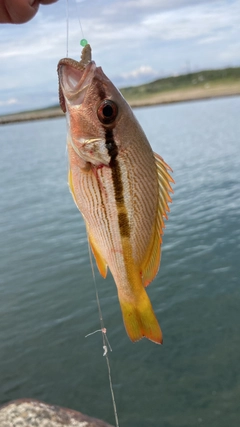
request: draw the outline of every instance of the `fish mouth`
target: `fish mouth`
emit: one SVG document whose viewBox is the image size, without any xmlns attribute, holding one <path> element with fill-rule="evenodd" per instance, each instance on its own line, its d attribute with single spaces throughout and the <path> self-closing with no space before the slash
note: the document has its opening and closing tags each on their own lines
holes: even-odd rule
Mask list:
<svg viewBox="0 0 240 427">
<path fill-rule="evenodd" d="M 85 94 L 86 90 L 90 84 L 93 78 L 96 68 L 95 62 L 91 60 L 91 49 L 90 45 L 86 45 L 82 52 L 81 58 L 79 62 L 69 58 L 65 58 L 60 60 L 57 68 L 59 80 L 59 95 L 60 105 L 64 113 L 67 109 L 67 105 L 78 105 L 82 104 Z"/>
</svg>

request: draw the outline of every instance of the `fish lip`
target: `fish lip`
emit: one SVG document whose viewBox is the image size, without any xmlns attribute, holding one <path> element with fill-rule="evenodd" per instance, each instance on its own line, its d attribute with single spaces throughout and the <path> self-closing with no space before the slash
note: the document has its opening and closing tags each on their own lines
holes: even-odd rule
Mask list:
<svg viewBox="0 0 240 427">
<path fill-rule="evenodd" d="M 96 67 L 95 61 L 92 61 L 87 64 L 82 66 L 81 62 L 78 62 L 69 58 L 65 58 L 60 60 L 58 66 L 58 70 L 60 91 L 60 104 L 61 102 L 61 90 L 63 95 L 66 103 L 66 101 L 72 105 L 79 105 L 83 102 L 85 91 L 92 81 Z"/>
<path fill-rule="evenodd" d="M 77 104 L 75 97 L 85 88 L 81 87 L 84 80 L 90 69 L 96 67 L 92 59 L 91 52 L 91 48 L 88 43 L 82 50 L 81 57 L 79 62 L 69 58 L 64 58 L 59 61 L 57 69 L 59 81 L 59 97 L 60 105 L 64 113 L 67 111 L 67 104 Z M 80 96 L 80 101 L 82 102 L 84 96 Z M 69 73 L 68 75 L 67 71 L 70 72 L 70 78 L 68 78 Z"/>
<path fill-rule="evenodd" d="M 59 61 L 57 69 L 58 74 L 59 78 L 59 83 L 64 86 L 64 67 L 72 69 L 72 72 L 79 72 L 78 80 L 81 80 L 81 78 L 87 68 L 89 68 L 89 64 L 93 63 L 91 56 L 91 48 L 89 44 L 88 44 L 83 48 L 81 56 L 80 61 L 77 61 L 73 59 L 69 58 L 64 58 Z M 70 83 L 69 81 L 71 90 L 71 80 Z"/>
</svg>

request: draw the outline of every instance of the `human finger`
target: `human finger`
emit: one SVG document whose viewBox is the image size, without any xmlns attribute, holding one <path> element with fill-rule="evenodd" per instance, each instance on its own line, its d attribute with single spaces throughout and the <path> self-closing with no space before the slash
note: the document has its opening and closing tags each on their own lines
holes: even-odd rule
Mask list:
<svg viewBox="0 0 240 427">
<path fill-rule="evenodd" d="M 0 23 L 10 23 L 19 24 L 24 23 L 28 21 L 34 17 L 38 10 L 40 3 L 46 5 L 52 3 L 58 0 L 0 0 Z"/>
</svg>

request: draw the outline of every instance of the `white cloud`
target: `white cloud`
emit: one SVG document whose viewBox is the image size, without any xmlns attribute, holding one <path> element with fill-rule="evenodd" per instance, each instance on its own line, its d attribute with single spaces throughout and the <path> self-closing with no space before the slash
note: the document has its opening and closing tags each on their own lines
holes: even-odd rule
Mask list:
<svg viewBox="0 0 240 427">
<path fill-rule="evenodd" d="M 229 65 L 229 62 L 236 65 L 236 52 L 238 52 L 239 54 L 238 58 L 237 58 L 239 62 L 238 63 L 239 65 L 240 59 L 240 38 L 236 40 L 226 49 L 221 49 L 220 54 L 219 52 L 219 57 L 222 61 L 226 62 L 226 65 Z"/>
<path fill-rule="evenodd" d="M 224 38 L 224 34 L 219 35 L 211 36 L 208 37 L 208 36 L 205 37 L 200 39 L 198 42 L 199 45 L 209 44 L 218 43 L 221 41 L 224 41 L 225 37 Z"/>
<path fill-rule="evenodd" d="M 149 15 L 143 20 L 142 24 L 144 28 L 148 28 L 149 34 L 154 35 L 154 36 L 163 40 L 173 40 L 190 39 L 209 36 L 216 37 L 216 34 L 226 35 L 226 31 L 233 28 L 239 33 L 240 2 L 236 2 L 232 7 L 226 10 L 226 6 L 220 1 L 213 9 L 211 3 L 202 5 L 198 7 L 194 6 L 189 6 L 187 10 L 183 9 L 177 11 L 167 11 L 163 13 L 159 13 L 154 15 Z"/>
<path fill-rule="evenodd" d="M 79 59 L 80 53 L 79 41 L 82 37 L 78 16 L 80 17 L 84 35 L 92 45 L 93 58 L 109 77 L 122 86 L 145 82 L 161 75 L 180 73 L 183 69 L 183 64 L 191 64 L 191 68 L 215 68 L 227 66 L 230 62 L 236 65 L 240 64 L 240 27 L 239 22 L 240 0 L 124 0 L 85 0 L 77 4 L 75 0 L 69 2 L 69 56 Z M 19 106 L 30 107 L 39 102 L 49 104 L 57 91 L 57 81 L 56 68 L 58 60 L 66 54 L 66 1 L 60 0 L 55 5 L 40 7 L 40 11 L 32 21 L 23 25 L 0 25 L 1 48 L 0 53 L 1 62 L 0 73 L 1 87 L 0 99 L 20 98 L 19 104 L 12 104 L 12 108 Z M 49 102 L 44 100 L 43 93 Z M 1 112 L 5 107 L 1 104 Z"/>
<path fill-rule="evenodd" d="M 18 102 L 18 99 L 14 98 L 10 98 L 4 101 L 1 101 L 0 99 L 0 106 L 10 106 L 16 104 L 18 104 L 19 100 Z"/>
<path fill-rule="evenodd" d="M 158 73 L 155 70 L 154 71 L 152 67 L 144 65 L 141 65 L 140 67 L 129 72 L 123 73 L 121 74 L 123 78 L 128 79 L 130 78 L 137 79 L 140 77 L 147 77 L 151 78 L 156 77 Z"/>
</svg>

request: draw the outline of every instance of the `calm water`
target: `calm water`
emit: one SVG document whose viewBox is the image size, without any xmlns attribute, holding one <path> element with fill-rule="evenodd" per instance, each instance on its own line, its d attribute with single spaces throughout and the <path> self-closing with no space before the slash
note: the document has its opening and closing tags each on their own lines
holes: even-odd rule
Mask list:
<svg viewBox="0 0 240 427">
<path fill-rule="evenodd" d="M 165 233 L 161 268 L 157 278 L 149 288 L 149 294 L 164 334 L 164 346 L 158 346 L 146 340 L 132 344 L 126 335 L 122 321 L 114 283 L 110 274 L 105 281 L 96 271 L 97 282 L 105 324 L 113 351 L 110 355 L 113 382 L 121 427 L 191 427 L 201 425 L 215 427 L 240 426 L 240 290 L 239 286 L 240 268 L 240 97 L 223 99 L 155 107 L 137 110 L 136 114 L 154 148 L 174 168 L 175 191 L 171 213 Z M 99 328 L 99 321 L 84 225 L 68 191 L 67 180 L 66 128 L 64 119 L 3 126 L 0 130 L 0 239 L 0 404 L 21 397 L 30 397 L 78 410 L 114 424 L 114 420 L 105 358 L 102 357 L 102 339 L 99 333 L 85 339 L 85 335 Z"/>
</svg>

